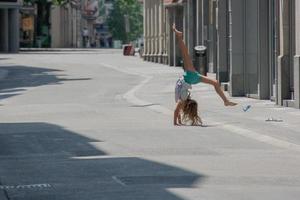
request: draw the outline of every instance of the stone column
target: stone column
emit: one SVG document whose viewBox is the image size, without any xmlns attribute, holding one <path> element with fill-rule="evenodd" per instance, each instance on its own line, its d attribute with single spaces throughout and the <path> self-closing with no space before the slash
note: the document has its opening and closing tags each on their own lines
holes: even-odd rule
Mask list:
<svg viewBox="0 0 300 200">
<path fill-rule="evenodd" d="M 203 14 L 202 16 L 203 12 L 203 0 L 197 0 L 196 5 L 197 6 L 196 9 L 196 34 L 197 32 L 196 37 L 196 44 L 198 45 L 202 45 L 203 43 Z"/>
<path fill-rule="evenodd" d="M 300 107 L 300 1 L 296 0 L 295 3 L 295 43 L 295 47 L 294 66 L 294 91 L 295 103 L 295 107 L 299 109 Z"/>
<path fill-rule="evenodd" d="M 9 34 L 8 17 L 8 9 L 1 9 L 0 12 L 0 18 L 1 22 L 0 23 L 1 25 L 0 30 L 1 28 L 0 35 L 0 51 L 7 52 L 8 52 L 9 48 Z"/>
<path fill-rule="evenodd" d="M 187 27 L 187 41 L 189 53 L 191 55 L 192 61 L 194 58 L 194 44 L 195 46 L 194 33 L 195 29 L 194 24 L 194 20 L 195 14 L 193 8 L 193 4 L 194 0 L 188 0 L 187 3 L 187 10 L 186 8 L 187 14 L 186 12 L 187 20 L 186 19 Z"/>
<path fill-rule="evenodd" d="M 228 74 L 229 72 L 227 54 L 228 56 L 228 48 L 227 44 L 228 40 L 227 35 L 228 35 L 227 28 L 228 21 L 226 20 L 228 19 L 227 12 L 228 12 L 227 5 L 228 1 L 226 0 L 218 0 L 217 19 L 217 25 L 218 41 L 217 46 L 218 44 L 218 50 L 217 55 L 218 53 L 217 66 L 217 78 L 219 82 L 228 82 L 229 80 Z"/>
<path fill-rule="evenodd" d="M 211 67 L 213 72 L 216 73 L 217 71 L 217 57 L 218 59 L 217 52 L 217 33 L 216 28 L 217 18 L 217 3 L 216 1 L 212 1 L 211 3 L 212 9 L 212 14 L 211 12 L 212 18 L 212 23 L 211 27 L 212 31 L 212 62 L 212 67 Z"/>
<path fill-rule="evenodd" d="M 174 59 L 175 61 L 175 55 L 174 51 L 175 43 L 175 36 L 171 28 L 172 24 L 173 23 L 175 19 L 174 14 L 174 8 L 168 8 L 167 11 L 168 15 L 168 19 L 167 19 L 169 23 L 168 24 L 169 26 L 167 27 L 168 35 L 168 53 L 168 61 L 170 66 L 174 66 L 175 64 Z"/>
<path fill-rule="evenodd" d="M 156 39 L 157 41 L 156 34 L 157 19 L 156 12 L 157 14 L 156 7 L 157 0 L 152 0 L 153 5 L 152 6 L 152 39 L 153 37 L 152 42 L 153 47 L 152 52 L 152 62 L 156 62 L 156 54 L 157 46 Z"/>
<path fill-rule="evenodd" d="M 143 59 L 146 60 L 147 60 L 148 42 L 148 23 L 147 25 L 148 21 L 148 14 L 147 16 L 148 12 L 147 13 L 148 9 L 148 2 L 150 1 L 144 0 L 144 19 L 143 17 L 144 22 L 143 27 L 144 25 L 144 46 Z"/>
<path fill-rule="evenodd" d="M 162 46 L 163 53 L 162 51 L 163 55 L 163 63 L 165 64 L 169 64 L 167 56 L 167 46 L 168 34 L 169 26 L 170 28 L 168 17 L 167 10 L 164 6 L 162 2 L 162 7 L 163 19 L 164 23 L 162 25 L 162 34 L 163 40 L 162 38 L 163 45 L 162 43 L 163 47 Z M 162 1 L 163 3 L 163 0 Z"/>
<path fill-rule="evenodd" d="M 158 11 L 159 19 L 158 17 L 159 21 L 159 31 L 158 29 L 159 43 L 158 54 L 159 58 L 158 61 L 159 63 L 163 63 L 163 34 L 164 18 L 163 5 L 163 1 L 161 0 L 159 0 L 159 6 Z"/>
<path fill-rule="evenodd" d="M 153 61 L 154 49 L 154 22 L 155 24 L 154 19 L 155 21 L 154 16 L 154 5 L 153 1 L 151 1 L 150 6 L 150 18 L 149 23 L 150 21 L 150 30 L 149 28 L 150 32 L 150 52 L 149 57 L 150 55 L 150 61 Z"/>
<path fill-rule="evenodd" d="M 61 44 L 61 20 L 57 20 L 60 19 L 60 8 L 57 6 L 53 6 L 52 5 L 50 14 L 51 28 L 50 32 L 51 36 L 51 47 L 54 48 L 59 48 Z"/>
<path fill-rule="evenodd" d="M 188 0 L 187 1 L 186 0 L 184 4 L 183 2 L 183 25 L 182 30 L 184 39 L 183 37 L 183 39 L 188 49 L 189 49 L 188 36 L 188 10 Z"/>
<path fill-rule="evenodd" d="M 245 45 L 245 36 L 244 32 L 245 18 L 244 13 L 245 15 L 245 0 L 229 0 L 229 38 L 229 45 L 230 67 L 230 84 L 229 91 L 232 96 L 245 96 L 244 86 L 245 82 L 244 77 L 245 72 L 244 71 L 244 65 L 245 57 L 244 53 Z"/>
<path fill-rule="evenodd" d="M 81 47 L 82 47 L 82 32 L 81 32 L 83 27 L 82 27 L 81 23 L 82 25 L 82 18 L 81 13 L 79 9 L 77 10 L 76 8 L 76 28 L 77 32 L 76 36 L 77 40 L 77 44 L 76 44 L 78 48 Z"/>
<path fill-rule="evenodd" d="M 19 48 L 19 10 L 15 8 L 16 9 L 9 9 L 8 13 L 9 21 L 9 52 L 18 52 Z"/>
<path fill-rule="evenodd" d="M 155 0 L 155 23 L 154 21 L 155 25 L 155 62 L 159 62 L 159 48 L 160 46 L 159 47 L 160 38 L 159 31 L 159 27 L 161 23 L 161 21 L 159 17 L 159 1 L 161 0 Z"/>
<path fill-rule="evenodd" d="M 259 9 L 258 14 L 258 24 L 259 22 L 258 39 L 259 43 L 258 50 L 258 56 L 259 70 L 257 76 L 258 74 L 258 91 L 259 99 L 270 99 L 270 83 L 269 76 L 270 78 L 269 55 L 270 57 L 269 50 L 270 52 L 269 45 L 269 35 L 270 35 L 268 27 L 269 21 L 269 15 L 267 11 L 268 11 L 269 7 L 269 1 L 267 0 L 258 0 Z"/>
<path fill-rule="evenodd" d="M 290 98 L 289 87 L 289 81 L 290 67 L 289 56 L 290 52 L 289 43 L 290 38 L 289 37 L 290 26 L 289 21 L 289 5 L 290 1 L 288 0 L 280 0 L 279 11 L 279 21 L 280 37 L 279 35 L 280 41 L 280 54 L 278 58 L 278 86 L 277 84 L 278 90 L 278 96 L 276 99 L 276 103 L 279 105 L 283 105 L 283 101 L 284 99 L 288 99 Z"/>
</svg>

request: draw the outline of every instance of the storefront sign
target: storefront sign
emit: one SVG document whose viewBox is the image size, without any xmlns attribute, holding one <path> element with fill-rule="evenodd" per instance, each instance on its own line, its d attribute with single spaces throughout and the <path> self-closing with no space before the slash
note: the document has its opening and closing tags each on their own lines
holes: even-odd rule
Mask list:
<svg viewBox="0 0 300 200">
<path fill-rule="evenodd" d="M 34 25 L 32 24 L 34 24 L 34 20 L 32 16 L 28 17 L 26 17 L 22 19 L 22 28 L 24 31 L 33 30 Z"/>
</svg>

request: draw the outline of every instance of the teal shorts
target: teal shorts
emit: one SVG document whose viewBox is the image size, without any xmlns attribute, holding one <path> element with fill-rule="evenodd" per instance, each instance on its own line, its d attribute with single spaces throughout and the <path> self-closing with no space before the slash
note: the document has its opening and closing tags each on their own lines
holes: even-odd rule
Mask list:
<svg viewBox="0 0 300 200">
<path fill-rule="evenodd" d="M 185 71 L 183 76 L 186 83 L 191 84 L 196 84 L 201 82 L 201 76 L 198 72 L 194 71 L 195 72 L 191 71 Z"/>
</svg>

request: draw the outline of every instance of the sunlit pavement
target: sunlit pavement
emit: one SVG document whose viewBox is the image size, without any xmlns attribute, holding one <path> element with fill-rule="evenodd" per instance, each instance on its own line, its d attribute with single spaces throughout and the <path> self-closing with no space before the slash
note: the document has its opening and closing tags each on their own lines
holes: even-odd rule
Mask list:
<svg viewBox="0 0 300 200">
<path fill-rule="evenodd" d="M 299 200 L 300 192 L 300 111 L 296 109 L 277 107 L 273 102 L 242 98 L 232 98 L 240 105 L 230 108 L 224 107 L 212 87 L 202 84 L 193 87 L 192 97 L 198 101 L 200 112 L 206 127 L 173 127 L 172 116 L 174 105 L 174 83 L 182 72 L 181 68 L 146 62 L 137 57 L 124 57 L 119 50 L 100 50 L 74 51 L 70 49 L 64 51 L 22 52 L 18 54 L 0 54 L 0 186 L 0 199 L 37 200 L 48 199 L 77 200 L 133 200 L 137 199 L 150 200 L 258 200 Z M 252 106 L 245 113 L 244 109 L 248 105 Z"/>
</svg>

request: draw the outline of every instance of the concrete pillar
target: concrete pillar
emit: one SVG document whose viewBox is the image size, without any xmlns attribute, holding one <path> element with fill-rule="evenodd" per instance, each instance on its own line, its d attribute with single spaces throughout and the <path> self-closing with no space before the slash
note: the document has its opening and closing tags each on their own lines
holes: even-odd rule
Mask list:
<svg viewBox="0 0 300 200">
<path fill-rule="evenodd" d="M 184 6 L 177 6 L 175 7 L 174 8 L 174 18 L 173 22 L 175 22 L 178 29 L 178 30 L 182 30 L 184 32 L 184 36 L 186 37 L 186 33 L 185 22 L 186 17 L 183 16 L 185 15 L 184 8 L 185 10 Z M 180 48 L 178 46 L 178 42 L 174 35 L 174 66 L 180 66 L 183 64 L 182 61 L 182 56 Z"/>
<path fill-rule="evenodd" d="M 76 11 L 76 26 L 77 32 L 76 36 L 77 40 L 77 44 L 76 42 L 77 47 L 82 47 L 82 32 L 81 34 L 82 28 L 82 24 L 81 26 L 82 20 L 81 13 L 79 9 L 77 10 Z"/>
<path fill-rule="evenodd" d="M 186 12 L 187 20 L 186 19 L 187 27 L 187 33 L 186 31 L 187 37 L 187 44 L 189 52 L 191 56 L 192 60 L 194 60 L 194 49 L 193 51 L 195 44 L 194 34 L 195 30 L 194 23 L 195 12 L 194 14 L 193 4 L 194 0 L 188 0 L 187 3 L 187 10 L 186 8 L 187 14 Z"/>
<path fill-rule="evenodd" d="M 166 22 L 165 27 L 165 51 L 167 55 L 167 62 L 170 67 L 171 67 L 173 58 L 171 56 L 171 49 L 172 37 L 173 35 L 170 30 L 171 24 L 172 14 L 170 10 L 170 8 L 165 8 L 165 12 L 166 14 L 165 18 Z"/>
<path fill-rule="evenodd" d="M 233 96 L 245 96 L 244 83 L 245 85 L 244 78 L 245 73 L 244 68 L 244 56 L 245 50 L 244 52 L 245 44 L 244 32 L 245 26 L 244 28 L 245 22 L 244 24 L 245 18 L 244 14 L 245 12 L 245 4 L 244 0 L 229 0 L 229 38 L 230 38 L 229 43 L 230 68 L 230 82 L 229 93 Z"/>
<path fill-rule="evenodd" d="M 258 78 L 258 91 L 259 99 L 270 99 L 270 81 L 269 56 L 270 56 L 269 51 L 270 51 L 269 46 L 269 28 L 268 30 L 269 18 L 268 20 L 269 14 L 270 13 L 266 12 L 269 8 L 269 1 L 267 0 L 258 0 L 258 7 L 259 11 L 258 16 L 258 24 L 259 22 L 258 39 L 259 43 L 258 50 L 258 61 L 259 65 Z"/>
<path fill-rule="evenodd" d="M 143 22 L 144 30 L 144 46 L 143 59 L 146 60 L 147 60 L 148 42 L 148 23 L 147 25 L 148 21 L 148 14 L 147 16 L 148 12 L 147 13 L 148 9 L 148 2 L 150 1 L 144 0 L 144 9 L 143 7 L 144 15 L 144 19 L 143 17 L 144 23 Z"/>
<path fill-rule="evenodd" d="M 174 48 L 176 44 L 175 41 L 175 36 L 171 28 L 172 24 L 173 23 L 175 19 L 174 12 L 174 8 L 169 8 L 167 9 L 168 15 L 169 27 L 167 27 L 168 35 L 169 36 L 168 41 L 168 58 L 169 64 L 170 66 L 174 66 L 176 62 L 173 61 L 175 61 L 175 57 Z"/>
<path fill-rule="evenodd" d="M 61 20 L 57 20 L 60 19 L 60 8 L 57 6 L 53 6 L 51 9 L 50 15 L 51 27 L 51 46 L 53 48 L 59 48 L 61 44 Z"/>
<path fill-rule="evenodd" d="M 295 107 L 299 109 L 300 107 L 300 1 L 296 0 L 295 3 L 295 44 L 296 45 L 295 47 L 294 66 L 294 91 L 295 103 Z"/>
<path fill-rule="evenodd" d="M 289 39 L 290 41 L 289 34 L 290 29 L 289 20 L 289 5 L 290 1 L 288 0 L 280 0 L 279 11 L 279 15 L 280 15 L 279 19 L 280 39 L 280 54 L 278 58 L 278 96 L 276 99 L 276 103 L 279 105 L 283 105 L 283 101 L 284 99 L 288 99 L 290 98 L 289 87 L 290 62 L 289 53 L 290 55 L 289 44 Z"/>
<path fill-rule="evenodd" d="M 153 39 L 152 46 L 153 44 L 152 57 L 152 61 L 155 62 L 156 62 L 156 57 L 157 45 L 156 41 L 157 42 L 156 32 L 157 22 L 157 17 L 156 12 L 157 14 L 156 6 L 157 0 L 152 0 L 153 4 L 152 8 L 153 10 L 152 15 L 153 13 L 152 19 L 153 17 L 152 24 L 152 28 L 153 30 L 152 35 Z"/>
<path fill-rule="evenodd" d="M 160 44 L 159 46 L 160 38 L 159 29 L 161 22 L 160 18 L 159 17 L 159 1 L 161 0 L 155 0 L 155 62 L 159 62 L 159 54 L 160 48 L 159 50 Z"/>
<path fill-rule="evenodd" d="M 8 13 L 9 21 L 9 38 L 8 36 L 9 42 L 9 52 L 14 52 L 12 53 L 18 52 L 19 48 L 19 10 L 17 9 L 9 9 Z"/>
<path fill-rule="evenodd" d="M 163 32 L 164 20 L 163 15 L 164 17 L 163 6 L 163 1 L 161 0 L 159 0 L 158 3 L 159 4 L 158 11 L 159 26 L 158 29 L 159 44 L 158 51 L 158 61 L 159 63 L 163 63 Z"/>
<path fill-rule="evenodd" d="M 203 37 L 203 0 L 197 0 L 196 3 L 196 33 L 197 31 L 196 38 L 196 44 L 198 45 L 202 45 L 204 44 Z"/>
<path fill-rule="evenodd" d="M 150 56 L 149 54 L 150 58 L 150 61 L 153 61 L 153 57 L 155 49 L 153 48 L 155 47 L 154 44 L 154 25 L 155 21 L 154 14 L 154 3 L 155 2 L 151 1 L 150 6 L 150 30 L 149 28 L 150 32 Z"/>
<path fill-rule="evenodd" d="M 208 46 L 207 42 L 208 38 L 208 28 L 209 12 L 209 0 L 202 0 L 202 24 L 203 30 L 202 34 L 203 40 L 203 44 L 206 46 Z"/>
<path fill-rule="evenodd" d="M 206 64 L 208 68 L 209 66 L 209 61 L 210 63 L 209 57 L 210 59 L 210 53 L 209 38 L 209 4 L 210 0 L 202 0 L 202 19 L 202 45 L 206 46 L 207 48 L 206 54 L 207 56 L 207 60 L 206 58 L 207 63 Z"/>
<path fill-rule="evenodd" d="M 178 8 L 179 7 L 174 7 L 173 14 L 173 18 L 172 22 L 175 22 L 178 30 L 184 31 L 184 23 L 183 25 L 184 20 L 183 13 L 182 9 Z M 179 63 L 181 54 L 180 49 L 178 47 L 178 43 L 174 33 L 171 33 L 174 35 L 173 40 L 173 51 L 174 57 L 173 66 L 177 66 L 181 63 Z"/>
<path fill-rule="evenodd" d="M 0 36 L 0 51 L 7 52 L 9 51 L 9 37 L 8 14 L 8 9 L 0 9 L 0 23 L 1 27 Z"/>
<path fill-rule="evenodd" d="M 72 29 L 72 19 L 73 21 L 72 14 L 72 6 L 71 8 L 70 4 L 68 4 L 68 11 L 67 9 L 68 15 L 68 42 L 67 46 L 68 45 L 67 47 L 72 47 L 72 37 L 73 39 L 72 35 L 73 36 L 72 32 L 73 34 Z M 94 40 L 95 42 L 95 38 L 94 36 Z"/>
<path fill-rule="evenodd" d="M 217 14 L 217 2 L 215 1 L 211 1 L 211 14 L 210 12 L 211 18 L 211 28 L 212 32 L 211 39 L 212 40 L 211 45 L 211 55 L 212 53 L 211 58 L 212 56 L 211 62 L 210 62 L 212 66 L 210 67 L 212 72 L 216 73 L 217 71 L 217 35 L 216 28 L 217 18 L 216 20 Z"/>
<path fill-rule="evenodd" d="M 73 32 L 72 39 L 72 47 L 76 48 L 77 46 L 77 32 L 78 34 L 77 25 L 77 12 L 76 8 L 73 8 L 72 11 L 72 34 Z"/>
<path fill-rule="evenodd" d="M 183 4 L 183 28 L 181 29 L 183 33 L 183 37 L 184 37 L 183 39 L 188 49 L 189 49 L 189 45 L 188 40 L 189 39 L 188 34 L 188 0 Z"/>
<path fill-rule="evenodd" d="M 218 53 L 217 51 L 218 56 L 217 63 L 217 78 L 219 82 L 228 82 L 229 80 L 229 76 L 228 78 L 229 73 L 228 60 L 228 47 L 227 42 L 228 44 L 228 37 L 227 39 L 228 33 L 227 31 L 228 27 L 228 20 L 227 22 L 228 17 L 227 14 L 228 10 L 227 6 L 228 2 L 228 0 L 218 0 L 217 17 L 217 30 L 218 36 L 217 34 L 218 40 L 218 44 L 217 42 L 218 48 Z"/>
<path fill-rule="evenodd" d="M 170 25 L 169 26 L 168 14 L 167 10 L 163 5 L 162 10 L 163 8 L 163 14 L 164 12 L 163 16 L 164 20 L 163 27 L 163 54 L 164 64 L 169 64 L 168 55 L 167 57 L 168 53 L 167 47 L 169 35 L 168 32 Z"/>
</svg>

